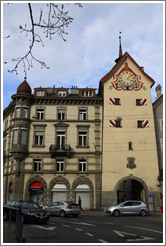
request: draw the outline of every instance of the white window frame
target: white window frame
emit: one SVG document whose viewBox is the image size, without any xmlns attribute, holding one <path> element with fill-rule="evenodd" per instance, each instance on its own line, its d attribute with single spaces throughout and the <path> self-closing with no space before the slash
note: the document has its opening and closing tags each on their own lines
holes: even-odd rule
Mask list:
<svg viewBox="0 0 166 246">
<path fill-rule="evenodd" d="M 87 146 L 88 135 L 87 137 L 88 134 L 87 131 L 79 130 L 78 135 L 78 139 L 79 143 L 78 141 L 79 144 L 78 145 L 83 147 Z M 80 140 L 81 137 L 81 142 Z"/>
<path fill-rule="evenodd" d="M 59 108 L 57 109 L 58 111 L 58 120 L 65 120 L 66 114 L 66 110 L 63 108 Z"/>
<path fill-rule="evenodd" d="M 87 164 L 86 160 L 79 160 L 79 165 L 78 169 L 79 167 L 79 172 L 86 172 L 87 170 Z"/>
<path fill-rule="evenodd" d="M 66 91 L 61 90 L 63 91 L 58 91 L 58 96 L 61 97 L 66 97 Z"/>
<path fill-rule="evenodd" d="M 44 96 L 44 90 L 37 90 L 36 95 L 39 96 Z"/>
<path fill-rule="evenodd" d="M 56 133 L 56 139 L 57 147 L 59 147 L 59 149 L 62 149 L 63 147 L 66 143 L 66 131 L 59 131 L 59 129 Z M 59 141 L 59 146 L 58 144 Z"/>
<path fill-rule="evenodd" d="M 34 159 L 33 171 L 34 170 L 34 172 L 41 172 L 42 171 L 42 159 Z M 35 165 L 36 165 L 36 168 L 35 168 Z M 36 170 L 35 170 L 36 169 Z"/>
<path fill-rule="evenodd" d="M 79 120 L 87 120 L 87 109 L 81 108 L 79 110 Z"/>
<path fill-rule="evenodd" d="M 34 143 L 35 146 L 43 146 L 44 144 L 44 131 L 42 130 L 35 130 Z"/>
<path fill-rule="evenodd" d="M 37 120 L 43 120 L 44 118 L 44 108 L 37 108 L 36 111 Z"/>
<path fill-rule="evenodd" d="M 57 160 L 56 165 L 56 171 L 59 172 L 64 172 L 64 160 Z"/>
</svg>

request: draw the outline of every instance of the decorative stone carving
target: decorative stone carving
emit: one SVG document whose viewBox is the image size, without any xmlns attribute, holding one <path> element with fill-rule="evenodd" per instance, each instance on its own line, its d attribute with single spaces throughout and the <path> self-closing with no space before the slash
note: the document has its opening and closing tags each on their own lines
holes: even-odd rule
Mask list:
<svg viewBox="0 0 166 246">
<path fill-rule="evenodd" d="M 135 159 L 134 157 L 128 157 L 127 160 L 128 160 L 127 167 L 128 168 L 132 169 L 135 168 L 136 168 L 136 164 L 134 163 Z"/>
</svg>

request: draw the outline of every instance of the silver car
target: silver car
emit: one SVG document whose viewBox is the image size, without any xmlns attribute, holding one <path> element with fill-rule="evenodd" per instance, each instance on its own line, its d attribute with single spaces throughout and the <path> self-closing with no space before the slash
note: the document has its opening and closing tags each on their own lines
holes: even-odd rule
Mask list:
<svg viewBox="0 0 166 246">
<path fill-rule="evenodd" d="M 148 214 L 149 212 L 148 206 L 144 203 L 142 201 L 138 201 L 130 200 L 131 201 L 126 201 L 116 206 L 111 206 L 107 208 L 106 213 L 111 214 L 114 216 L 118 216 L 123 214 L 124 215 L 130 215 L 134 214 L 144 216 Z"/>
<path fill-rule="evenodd" d="M 67 215 L 71 215 L 75 216 L 75 217 L 79 215 L 81 211 L 80 206 L 77 204 L 72 202 L 62 201 L 57 201 L 53 202 L 47 206 L 42 207 L 48 212 L 49 212 L 50 215 L 58 215 L 62 217 L 65 217 Z"/>
</svg>

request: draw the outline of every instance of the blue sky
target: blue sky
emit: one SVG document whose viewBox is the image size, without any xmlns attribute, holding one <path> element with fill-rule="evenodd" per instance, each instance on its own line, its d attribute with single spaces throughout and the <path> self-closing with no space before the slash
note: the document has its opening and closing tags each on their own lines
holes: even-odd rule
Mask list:
<svg viewBox="0 0 166 246">
<path fill-rule="evenodd" d="M 139 65 L 144 67 L 146 73 L 154 79 L 156 83 L 152 89 L 152 100 L 155 101 L 155 88 L 159 82 L 163 87 L 163 6 L 162 2 L 120 2 L 116 1 L 116 3 L 112 2 L 90 2 L 82 3 L 83 8 L 79 8 L 73 4 L 65 5 L 65 9 L 69 10 L 70 15 L 75 19 L 66 31 L 70 34 L 66 35 L 67 42 L 64 42 L 59 36 L 55 36 L 51 41 L 43 35 L 44 47 L 39 44 L 35 47 L 34 51 L 38 58 L 44 61 L 51 69 L 41 69 L 39 65 L 35 64 L 30 70 L 27 75 L 27 81 L 30 85 L 32 89 L 39 86 L 46 87 L 60 87 L 62 86 L 71 88 L 73 86 L 98 88 L 100 79 L 115 65 L 114 61 L 118 56 L 118 44 L 119 31 L 122 31 L 122 47 L 123 53 L 128 52 Z M 3 66 L 3 108 L 7 107 L 11 100 L 11 95 L 15 94 L 19 85 L 24 79 L 24 74 L 21 65 L 18 70 L 18 76 L 7 72 L 8 69 L 12 69 L 14 66 L 12 59 L 24 54 L 27 49 L 28 42 L 28 38 L 25 37 L 25 33 L 20 33 L 19 25 L 29 24 L 29 16 L 27 4 L 26 2 L 19 3 L 3 4 L 3 36 L 10 35 L 10 38 L 3 40 L 3 58 L 8 64 Z M 45 3 L 32 3 L 33 13 L 39 15 L 39 9 L 45 5 Z"/>
</svg>

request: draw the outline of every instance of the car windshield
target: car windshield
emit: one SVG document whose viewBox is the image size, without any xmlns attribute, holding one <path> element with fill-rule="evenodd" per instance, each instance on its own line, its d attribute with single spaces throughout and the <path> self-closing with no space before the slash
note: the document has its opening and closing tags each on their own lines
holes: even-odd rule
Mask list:
<svg viewBox="0 0 166 246">
<path fill-rule="evenodd" d="M 38 204 L 34 203 L 22 202 L 22 207 L 25 208 L 40 208 L 40 206 Z"/>
</svg>

